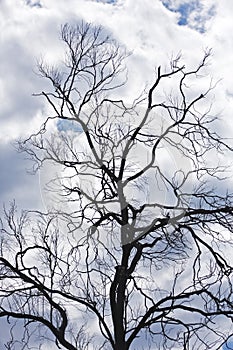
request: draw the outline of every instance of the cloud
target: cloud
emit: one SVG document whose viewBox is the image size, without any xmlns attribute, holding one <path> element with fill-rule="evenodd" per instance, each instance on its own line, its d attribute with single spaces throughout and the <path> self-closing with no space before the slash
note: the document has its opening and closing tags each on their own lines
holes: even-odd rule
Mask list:
<svg viewBox="0 0 233 350">
<path fill-rule="evenodd" d="M 27 172 L 31 167 L 31 162 L 25 160 L 25 156 L 16 152 L 12 145 L 6 144 L 0 144 L 0 162 L 1 166 L 0 179 L 0 193 L 1 195 L 0 212 L 2 212 L 2 205 L 5 204 L 7 208 L 11 201 L 15 200 L 18 207 L 26 209 L 39 208 L 41 200 L 40 195 L 40 191 L 38 175 L 32 175 Z"/>
</svg>

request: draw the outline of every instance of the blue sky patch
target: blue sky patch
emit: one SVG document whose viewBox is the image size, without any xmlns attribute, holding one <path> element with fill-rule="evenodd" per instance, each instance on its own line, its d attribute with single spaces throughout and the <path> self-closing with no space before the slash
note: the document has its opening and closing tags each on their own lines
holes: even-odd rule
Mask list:
<svg viewBox="0 0 233 350">
<path fill-rule="evenodd" d="M 179 6 L 178 10 L 176 11 L 180 13 L 180 18 L 178 22 L 179 25 L 187 25 L 187 20 L 190 13 L 195 10 L 195 4 L 191 2 L 192 3 L 185 3 Z"/>
<path fill-rule="evenodd" d="M 224 345 L 222 349 L 225 350 L 232 350 L 233 348 L 233 341 L 228 342 L 226 345 Z"/>
<path fill-rule="evenodd" d="M 94 0 L 97 2 L 109 3 L 110 5 L 112 3 L 113 4 L 117 2 L 117 0 Z"/>
<path fill-rule="evenodd" d="M 201 33 L 205 32 L 206 28 L 206 24 L 209 19 L 214 15 L 215 11 L 215 7 L 213 6 L 206 7 L 202 4 L 200 0 L 196 0 L 190 1 L 185 0 L 181 3 L 177 5 L 174 0 L 161 0 L 162 4 L 170 11 L 175 12 L 179 14 L 178 25 L 187 26 L 200 32 Z"/>
<path fill-rule="evenodd" d="M 61 132 L 62 131 L 70 131 L 79 132 L 79 133 L 83 131 L 81 126 L 80 124 L 73 121 L 65 120 L 61 120 L 60 118 L 57 122 L 57 130 Z"/>
<path fill-rule="evenodd" d="M 41 8 L 42 6 L 40 2 L 40 0 L 26 0 L 26 5 L 31 6 L 29 7 L 34 7 Z"/>
</svg>

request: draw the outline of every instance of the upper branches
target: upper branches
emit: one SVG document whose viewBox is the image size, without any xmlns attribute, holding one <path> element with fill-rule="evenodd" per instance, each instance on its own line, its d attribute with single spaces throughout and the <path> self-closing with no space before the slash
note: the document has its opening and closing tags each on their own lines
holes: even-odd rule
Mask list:
<svg viewBox="0 0 233 350">
<path fill-rule="evenodd" d="M 101 27 L 97 27 L 83 22 L 77 26 L 63 25 L 61 32 L 61 38 L 67 47 L 66 56 L 63 69 L 56 68 L 48 66 L 43 61 L 39 65 L 39 71 L 42 76 L 48 78 L 51 82 L 55 90 L 54 93 L 41 92 L 45 96 L 57 115 L 62 118 L 79 118 L 81 112 L 86 104 L 106 92 L 121 86 L 123 83 L 116 84 L 114 81 L 118 75 L 124 71 L 123 62 L 126 55 L 125 51 L 112 39 L 107 35 Z"/>
</svg>

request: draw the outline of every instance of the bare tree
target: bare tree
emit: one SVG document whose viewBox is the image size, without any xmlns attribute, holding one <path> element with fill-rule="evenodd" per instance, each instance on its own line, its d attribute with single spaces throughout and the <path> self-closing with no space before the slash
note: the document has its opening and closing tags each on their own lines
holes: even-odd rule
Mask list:
<svg viewBox="0 0 233 350">
<path fill-rule="evenodd" d="M 50 201 L 47 212 L 24 212 L 17 217 L 15 204 L 4 213 L 8 225 L 2 223 L 1 236 L 0 317 L 8 319 L 12 337 L 6 345 L 7 349 L 33 349 L 33 343 L 37 348 L 46 349 L 49 342 L 61 349 L 111 349 L 118 350 L 141 349 L 218 349 L 232 336 L 233 298 L 231 254 L 233 223 L 232 193 L 228 192 L 228 172 L 227 155 L 233 148 L 214 131 L 216 118 L 211 115 L 208 99 L 214 86 L 211 81 L 205 91 L 199 91 L 210 53 L 205 51 L 203 59 L 195 69 L 187 70 L 181 63 L 181 57 L 175 57 L 168 68 L 157 67 L 153 84 L 130 103 L 120 97 L 127 85 L 124 63 L 127 53 L 99 27 L 82 23 L 76 26 L 63 25 L 61 34 L 67 50 L 64 63 L 55 68 L 43 63 L 39 64 L 39 73 L 51 82 L 51 91 L 38 94 L 46 99 L 49 109 L 47 118 L 39 131 L 19 144 L 20 150 L 26 152 L 34 160 L 34 171 L 47 166 L 46 172 L 54 172 L 48 187 Z M 23 327 L 21 340 L 14 335 L 15 323 Z"/>
</svg>

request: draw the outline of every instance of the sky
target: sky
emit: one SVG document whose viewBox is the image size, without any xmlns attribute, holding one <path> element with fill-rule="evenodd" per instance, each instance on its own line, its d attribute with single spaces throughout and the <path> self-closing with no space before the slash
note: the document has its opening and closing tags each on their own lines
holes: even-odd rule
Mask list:
<svg viewBox="0 0 233 350">
<path fill-rule="evenodd" d="M 36 65 L 39 59 L 43 58 L 51 62 L 57 62 L 62 59 L 63 52 L 59 38 L 59 32 L 61 25 L 67 22 L 72 23 L 82 20 L 104 26 L 120 44 L 124 45 L 132 54 L 128 60 L 128 90 L 124 92 L 126 100 L 138 96 L 145 86 L 153 82 L 155 66 L 168 64 L 170 57 L 182 52 L 184 62 L 188 67 L 192 67 L 200 61 L 206 48 L 212 48 L 213 55 L 208 69 L 215 82 L 219 81 L 213 94 L 213 112 L 220 114 L 222 119 L 220 128 L 224 135 L 232 136 L 233 84 L 232 66 L 233 62 L 233 1 L 225 0 L 196 0 L 192 1 L 180 0 L 120 0 L 116 1 L 72 0 L 0 0 L 0 128 L 0 213 L 3 204 L 8 205 L 10 201 L 15 200 L 19 208 L 30 209 L 40 208 L 43 204 L 41 196 L 40 174 L 30 175 L 28 171 L 32 164 L 25 160 L 25 156 L 16 152 L 14 142 L 19 138 L 24 138 L 36 129 L 41 123 L 46 107 L 43 100 L 31 95 L 46 89 L 47 83 L 36 74 Z"/>
</svg>

